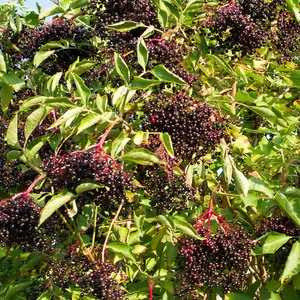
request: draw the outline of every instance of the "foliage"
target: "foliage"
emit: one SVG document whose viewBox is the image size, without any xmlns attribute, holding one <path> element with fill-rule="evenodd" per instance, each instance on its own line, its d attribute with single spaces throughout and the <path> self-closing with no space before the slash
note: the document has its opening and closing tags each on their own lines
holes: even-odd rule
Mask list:
<svg viewBox="0 0 300 300">
<path fill-rule="evenodd" d="M 299 132 L 300 88 L 300 21 L 299 0 L 202 1 L 194 0 L 64 0 L 45 10 L 28 10 L 21 1 L 0 5 L 0 243 L 0 299 L 217 299 L 300 299 L 300 145 Z"/>
</svg>

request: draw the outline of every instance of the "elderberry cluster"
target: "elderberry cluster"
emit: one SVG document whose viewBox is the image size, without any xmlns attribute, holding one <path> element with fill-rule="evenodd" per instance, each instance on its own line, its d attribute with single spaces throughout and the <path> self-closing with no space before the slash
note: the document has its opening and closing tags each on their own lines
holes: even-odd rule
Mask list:
<svg viewBox="0 0 300 300">
<path fill-rule="evenodd" d="M 178 278 L 180 286 L 177 290 L 177 295 L 183 299 L 199 299 L 196 295 L 195 289 L 205 286 L 210 289 L 217 288 L 222 289 L 224 293 L 229 293 L 232 289 L 241 290 L 245 288 L 248 275 L 248 270 L 251 247 L 251 242 L 245 232 L 240 227 L 230 231 L 218 233 L 210 236 L 205 240 L 200 240 L 187 237 L 178 238 L 179 247 L 178 268 Z M 200 236 L 207 237 L 207 229 L 202 228 L 197 230 Z"/>
<path fill-rule="evenodd" d="M 297 239 L 300 235 L 300 227 L 295 225 L 293 221 L 291 221 L 287 216 L 279 215 L 281 216 L 276 216 L 268 218 L 264 220 L 261 227 L 257 231 L 257 235 L 258 237 L 273 231 L 276 232 L 285 234 L 293 237 L 289 241 L 276 251 L 274 255 L 270 255 L 268 259 L 274 266 L 277 270 L 283 268 L 286 262 L 288 256 L 291 250 L 293 243 L 297 241 Z"/>
<path fill-rule="evenodd" d="M 209 105 L 200 103 L 199 101 L 186 96 L 177 95 L 172 97 L 161 94 L 145 103 L 145 115 L 143 121 L 143 126 L 145 130 L 160 132 L 166 132 L 170 134 L 173 144 L 175 156 L 184 159 L 197 159 L 206 154 L 209 150 L 213 150 L 220 141 L 220 139 L 227 136 L 223 120 L 217 115 Z"/>
<path fill-rule="evenodd" d="M 60 49 L 42 64 L 43 71 L 51 75 L 57 72 L 67 70 L 70 64 L 74 62 L 79 56 L 81 59 L 90 57 L 93 51 L 91 45 L 87 46 L 81 47 L 80 42 L 86 43 L 92 36 L 91 32 L 84 28 L 78 26 L 70 20 L 57 18 L 48 24 L 44 24 L 33 28 L 29 28 L 24 25 L 22 31 L 18 34 L 14 34 L 10 31 L 7 31 L 2 37 L 3 41 L 2 50 L 10 55 L 16 65 L 25 59 L 29 59 L 32 60 L 37 51 L 39 51 L 42 46 L 53 41 L 58 41 L 62 39 L 71 39 L 74 44 L 70 48 L 64 49 Z M 17 47 L 18 51 L 4 41 L 9 39 L 10 39 L 12 44 Z"/>
<path fill-rule="evenodd" d="M 175 212 L 179 212 L 187 208 L 187 201 L 195 201 L 194 194 L 191 187 L 187 185 L 186 180 L 184 176 L 177 175 L 173 173 L 173 170 L 161 170 L 158 166 L 149 167 L 146 171 L 140 173 L 141 178 L 139 178 L 145 189 L 151 205 L 156 208 L 158 214 L 165 213 L 171 214 Z"/>
<path fill-rule="evenodd" d="M 217 41 L 219 44 L 220 49 L 232 49 L 234 52 L 241 51 L 242 55 L 251 54 L 255 53 L 256 49 L 261 47 L 265 44 L 266 38 L 266 32 L 260 28 L 246 16 L 242 14 L 241 10 L 234 2 L 216 9 L 216 15 L 202 25 L 202 31 L 204 34 L 205 30 L 209 29 L 208 37 Z"/>
<path fill-rule="evenodd" d="M 29 195 L 21 195 L 14 199 L 1 200 L 0 209 L 0 244 L 10 246 L 19 246 L 20 248 L 33 251 L 39 249 L 45 249 L 46 241 L 37 230 L 36 228 L 38 224 L 39 216 L 41 208 L 33 200 Z"/>
<path fill-rule="evenodd" d="M 126 191 L 134 191 L 135 187 L 130 176 L 125 173 L 115 161 L 98 150 L 93 149 L 91 150 L 74 152 L 60 156 L 53 157 L 44 163 L 43 169 L 51 180 L 54 188 L 58 190 L 64 188 L 74 191 L 78 185 L 88 180 L 92 180 L 100 186 L 96 189 L 84 195 L 85 201 L 90 200 L 101 206 L 103 210 L 111 210 L 115 205 L 117 203 L 126 198 Z"/>
<path fill-rule="evenodd" d="M 178 43 L 174 40 L 157 39 L 153 38 L 155 39 L 150 39 L 146 41 L 146 45 L 149 53 L 149 69 L 156 65 L 163 64 L 167 68 L 187 82 L 189 85 L 197 81 L 197 77 L 192 75 L 186 70 L 182 64 L 182 62 L 187 53 L 183 47 L 179 47 Z"/>
<path fill-rule="evenodd" d="M 50 277 L 52 283 L 65 291 L 70 285 L 75 284 L 81 288 L 83 292 L 93 295 L 98 299 L 108 300 L 113 299 L 119 300 L 123 299 L 124 292 L 120 288 L 116 280 L 111 277 L 112 273 L 117 273 L 117 267 L 110 263 L 103 263 L 97 260 L 92 263 L 86 256 L 78 254 L 72 250 L 66 254 L 62 261 L 58 262 L 54 261 L 50 262 L 50 269 L 47 276 Z"/>
<path fill-rule="evenodd" d="M 153 5 L 152 1 L 146 0 L 111 0 L 107 1 L 101 0 L 92 0 L 89 4 L 87 10 L 90 15 L 94 15 L 94 17 L 91 21 L 91 25 L 95 30 L 95 34 L 108 41 L 109 48 L 118 49 L 118 51 L 124 54 L 129 51 L 135 50 L 137 40 L 145 29 L 146 28 L 139 28 L 126 32 L 119 32 L 106 28 L 110 25 L 125 21 L 132 21 L 145 24 L 147 26 L 152 25 L 158 28 L 159 24 L 157 18 L 157 14 Z"/>
</svg>

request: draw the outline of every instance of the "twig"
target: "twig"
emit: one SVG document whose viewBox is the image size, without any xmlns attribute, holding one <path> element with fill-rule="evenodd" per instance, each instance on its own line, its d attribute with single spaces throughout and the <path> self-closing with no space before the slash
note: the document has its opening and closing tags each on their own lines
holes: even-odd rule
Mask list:
<svg viewBox="0 0 300 300">
<path fill-rule="evenodd" d="M 105 254 L 106 246 L 108 242 L 109 237 L 112 230 L 113 226 L 117 219 L 123 206 L 124 202 L 123 198 L 119 206 L 115 216 L 112 220 L 111 224 L 110 225 L 107 233 L 106 238 L 103 245 L 102 254 L 101 259 L 103 264 L 105 261 Z"/>
</svg>

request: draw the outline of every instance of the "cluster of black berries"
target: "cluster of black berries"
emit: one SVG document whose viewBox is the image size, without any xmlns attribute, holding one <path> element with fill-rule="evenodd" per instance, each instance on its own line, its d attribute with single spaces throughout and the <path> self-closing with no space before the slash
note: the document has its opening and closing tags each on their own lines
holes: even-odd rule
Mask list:
<svg viewBox="0 0 300 300">
<path fill-rule="evenodd" d="M 208 150 L 212 151 L 221 139 L 227 136 L 223 120 L 217 115 L 209 105 L 203 104 L 196 100 L 189 97 L 178 94 L 172 97 L 161 94 L 145 103 L 145 115 L 143 121 L 143 126 L 145 130 L 160 132 L 167 132 L 171 136 L 176 157 L 184 159 L 197 159 L 206 154 Z"/>
<path fill-rule="evenodd" d="M 182 62 L 187 53 L 183 47 L 179 47 L 178 43 L 174 40 L 157 39 L 153 38 L 155 39 L 150 39 L 146 41 L 146 45 L 149 53 L 149 68 L 151 69 L 156 65 L 163 64 L 167 68 L 187 82 L 189 85 L 197 81 L 197 77 L 192 75 L 186 70 L 182 64 Z"/>
<path fill-rule="evenodd" d="M 300 227 L 295 225 L 293 221 L 292 221 L 286 216 L 280 215 L 278 216 L 271 217 L 264 220 L 262 225 L 257 231 L 257 236 L 261 236 L 270 232 L 276 232 L 286 234 L 295 238 L 292 238 L 272 255 L 269 256 L 269 260 L 274 266 L 277 270 L 283 268 L 285 264 L 293 244 L 297 239 L 300 235 Z"/>
<path fill-rule="evenodd" d="M 104 39 L 108 40 L 108 44 L 109 48 L 115 49 L 124 54 L 131 50 L 135 50 L 137 40 L 145 29 L 146 28 L 138 28 L 128 32 L 119 32 L 108 29 L 106 26 L 125 21 L 132 21 L 145 24 L 147 26 L 152 25 L 159 28 L 159 24 L 157 20 L 157 14 L 153 5 L 152 1 L 146 0 L 111 0 L 107 1 L 101 0 L 93 0 L 89 2 L 87 10 L 90 15 L 94 15 L 94 17 L 91 21 L 91 25 L 95 30 L 96 35 L 100 36 L 104 41 Z"/>
<path fill-rule="evenodd" d="M 38 27 L 28 28 L 25 26 L 19 34 L 11 35 L 11 32 L 7 32 L 2 38 L 5 40 L 10 39 L 12 44 L 13 44 L 18 48 L 18 52 L 8 44 L 3 41 L 2 50 L 10 55 L 16 65 L 25 59 L 32 59 L 37 51 L 44 45 L 52 41 L 58 41 L 62 39 L 72 39 L 74 45 L 67 49 L 59 49 L 53 56 L 48 59 L 48 63 L 43 64 L 44 68 L 43 68 L 46 73 L 51 74 L 61 71 L 65 71 L 71 63 L 73 63 L 78 57 L 82 58 L 86 58 L 90 57 L 93 51 L 90 45 L 83 48 L 81 46 L 81 41 L 84 45 L 92 36 L 91 31 L 76 25 L 70 20 L 58 18 L 48 24 L 44 24 Z M 52 59 L 54 59 L 56 63 L 54 65 Z M 49 62 L 51 60 L 51 64 Z"/>
<path fill-rule="evenodd" d="M 116 273 L 118 271 L 116 266 L 110 263 L 103 263 L 97 260 L 92 263 L 86 256 L 79 254 L 72 249 L 67 253 L 61 262 L 56 262 L 54 261 L 50 262 L 50 270 L 47 276 L 49 277 L 51 283 L 65 290 L 73 284 L 77 285 L 83 290 L 82 296 L 86 293 L 94 296 L 98 299 L 108 300 L 113 299 L 119 300 L 123 299 L 124 293 L 120 288 L 116 280 L 111 277 L 112 273 Z"/>
<path fill-rule="evenodd" d="M 58 189 L 65 188 L 69 190 L 74 191 L 78 185 L 85 182 L 85 180 L 94 180 L 100 187 L 86 194 L 85 195 L 85 203 L 90 198 L 104 210 L 110 210 L 115 207 L 115 204 L 126 199 L 126 191 L 134 191 L 135 187 L 130 176 L 126 174 L 114 160 L 107 156 L 97 149 L 92 149 L 92 150 L 74 152 L 72 153 L 54 157 L 45 162 L 43 169 L 51 180 L 54 188 Z"/>
<path fill-rule="evenodd" d="M 41 235 L 37 228 L 41 207 L 35 203 L 31 197 L 27 195 L 21 195 L 13 199 L 2 200 L 0 206 L 0 244 L 10 246 L 19 246 L 21 249 L 33 251 L 39 249 L 45 249 L 47 245 L 46 241 Z"/>
<path fill-rule="evenodd" d="M 216 9 L 216 15 L 210 19 L 204 24 L 202 24 L 202 31 L 203 33 L 209 29 L 208 37 L 217 41 L 219 44 L 220 49 L 232 49 L 234 52 L 241 51 L 242 55 L 251 54 L 255 53 L 256 50 L 264 45 L 266 40 L 266 32 L 258 26 L 246 16 L 242 14 L 241 9 L 234 3 L 225 5 Z"/>
<path fill-rule="evenodd" d="M 152 166 L 141 172 L 139 179 L 141 183 L 145 188 L 145 190 L 150 201 L 151 206 L 156 208 L 158 214 L 165 213 L 171 214 L 175 212 L 179 212 L 187 208 L 188 201 L 195 201 L 194 193 L 191 187 L 187 185 L 186 180 L 184 176 L 177 175 L 173 173 L 173 170 L 163 170 L 158 167 L 160 166 Z"/>
<path fill-rule="evenodd" d="M 178 278 L 180 286 L 177 290 L 177 295 L 183 299 L 200 299 L 196 295 L 195 289 L 205 286 L 210 289 L 219 288 L 225 293 L 229 293 L 232 289 L 241 290 L 245 288 L 248 275 L 248 271 L 251 248 L 251 242 L 245 232 L 240 228 L 235 228 L 227 232 L 218 233 L 210 236 L 205 240 L 200 240 L 186 237 L 178 238 L 179 247 L 178 266 Z M 202 228 L 200 229 L 195 226 L 200 236 L 207 237 L 207 229 Z"/>
<path fill-rule="evenodd" d="M 242 55 L 253 54 L 259 48 L 267 43 L 270 43 L 270 49 L 275 49 L 281 56 L 281 60 L 291 60 L 292 55 L 299 52 L 300 40 L 300 25 L 287 11 L 286 1 L 282 0 L 265 1 L 255 0 L 241 0 L 237 3 L 231 3 L 223 5 L 217 8 L 214 15 L 209 18 L 207 22 L 201 24 L 201 31 L 209 38 L 218 42 L 220 49 L 225 50 L 231 49 L 233 52 L 240 51 Z"/>
</svg>

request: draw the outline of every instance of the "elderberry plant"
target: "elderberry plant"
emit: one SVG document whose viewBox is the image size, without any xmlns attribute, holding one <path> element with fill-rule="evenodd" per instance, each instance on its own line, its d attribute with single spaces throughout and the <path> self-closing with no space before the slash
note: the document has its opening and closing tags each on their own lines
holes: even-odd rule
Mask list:
<svg viewBox="0 0 300 300">
<path fill-rule="evenodd" d="M 28 9 L 19 1 L 0 4 L 0 299 L 129 299 L 195 300 L 200 299 L 295 299 L 299 298 L 300 170 L 299 110 L 300 88 L 300 8 L 297 0 L 201 0 L 71 0 L 55 2 L 50 9 Z"/>
</svg>

